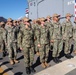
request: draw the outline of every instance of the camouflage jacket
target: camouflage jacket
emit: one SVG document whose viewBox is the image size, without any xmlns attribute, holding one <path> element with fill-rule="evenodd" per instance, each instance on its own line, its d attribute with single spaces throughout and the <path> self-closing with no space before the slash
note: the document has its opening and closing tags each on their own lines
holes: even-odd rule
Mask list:
<svg viewBox="0 0 76 75">
<path fill-rule="evenodd" d="M 22 31 L 23 35 L 21 36 L 23 37 L 22 40 L 22 47 L 30 47 L 34 45 L 33 40 L 33 32 L 31 28 L 24 28 Z"/>
<path fill-rule="evenodd" d="M 36 43 L 39 44 L 40 42 L 40 26 L 37 24 L 35 24 L 34 33 L 34 38 Z"/>
<path fill-rule="evenodd" d="M 49 43 L 49 39 L 48 35 L 49 31 L 47 27 L 45 26 L 47 25 L 42 26 L 44 27 L 40 26 L 40 44 L 48 44 Z"/>
<path fill-rule="evenodd" d="M 51 22 L 47 22 L 45 23 L 47 27 L 49 30 L 49 39 L 50 41 L 53 34 L 53 26 Z"/>
<path fill-rule="evenodd" d="M 66 19 L 62 24 L 62 31 L 63 39 L 67 39 L 73 37 L 73 26 L 71 21 L 68 21 L 67 23 Z"/>
<path fill-rule="evenodd" d="M 6 29 L 1 27 L 0 28 L 0 42 L 4 42 L 2 41 L 6 40 L 6 34 L 5 36 L 6 32 Z"/>
<path fill-rule="evenodd" d="M 61 26 L 60 22 L 54 23 L 56 22 L 52 22 L 53 26 L 53 31 L 51 39 L 54 40 L 62 39 L 62 35 Z"/>
<path fill-rule="evenodd" d="M 8 43 L 17 42 L 16 35 L 16 30 L 15 26 L 12 26 L 6 25 L 5 30 L 6 28 L 6 34 L 7 38 L 6 36 L 6 42 Z"/>
<path fill-rule="evenodd" d="M 73 30 L 73 39 L 76 39 L 76 25 L 74 25 Z"/>
</svg>

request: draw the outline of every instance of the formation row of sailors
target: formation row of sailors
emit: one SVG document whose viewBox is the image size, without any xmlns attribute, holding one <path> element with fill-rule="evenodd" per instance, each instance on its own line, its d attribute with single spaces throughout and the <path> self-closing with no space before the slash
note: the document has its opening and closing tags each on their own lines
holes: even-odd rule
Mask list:
<svg viewBox="0 0 76 75">
<path fill-rule="evenodd" d="M 44 69 L 45 68 L 50 66 L 47 61 L 48 59 L 49 54 L 49 50 L 52 50 L 52 54 L 53 60 L 56 64 L 57 63 L 63 62 L 57 57 L 59 57 L 61 52 L 63 49 L 63 43 L 65 44 L 64 47 L 64 51 L 65 57 L 69 59 L 73 58 L 73 57 L 70 52 L 71 52 L 70 49 L 72 44 L 74 44 L 74 49 L 73 51 L 76 55 L 76 21 L 74 21 L 74 27 L 73 25 L 71 21 L 71 19 L 70 21 L 72 15 L 69 13 L 67 13 L 65 17 L 65 21 L 63 21 L 62 25 L 60 22 L 60 15 L 56 14 L 52 14 L 54 15 L 52 17 L 48 16 L 45 19 L 44 17 L 40 18 L 37 19 L 32 21 L 32 20 L 25 17 L 21 20 L 13 20 L 10 18 L 8 18 L 6 23 L 2 22 L 0 22 L 0 47 L 3 52 L 3 56 L 6 56 L 6 53 L 8 49 L 9 56 L 9 60 L 12 65 L 16 63 L 20 63 L 19 62 L 16 58 L 17 58 L 17 50 L 19 50 L 19 49 L 23 51 L 25 66 L 26 64 L 26 73 L 29 74 L 36 71 L 33 66 L 34 57 L 35 53 L 39 56 L 40 56 L 40 59 L 41 65 Z"/>
</svg>

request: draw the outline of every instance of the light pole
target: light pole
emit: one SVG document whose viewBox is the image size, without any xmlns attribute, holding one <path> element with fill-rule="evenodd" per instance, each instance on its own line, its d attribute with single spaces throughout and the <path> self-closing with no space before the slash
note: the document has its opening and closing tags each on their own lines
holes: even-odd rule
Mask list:
<svg viewBox="0 0 76 75">
<path fill-rule="evenodd" d="M 38 2 L 38 0 L 36 0 L 37 4 L 37 19 L 39 17 L 38 14 L 38 5 L 45 0 L 42 0 Z"/>
<path fill-rule="evenodd" d="M 29 19 L 29 1 L 31 0 L 27 0 L 27 2 L 28 6 L 27 4 L 28 8 L 26 8 L 27 10 L 26 9 L 27 13 Z"/>
<path fill-rule="evenodd" d="M 64 17 L 64 0 L 62 0 L 62 14 Z"/>
</svg>

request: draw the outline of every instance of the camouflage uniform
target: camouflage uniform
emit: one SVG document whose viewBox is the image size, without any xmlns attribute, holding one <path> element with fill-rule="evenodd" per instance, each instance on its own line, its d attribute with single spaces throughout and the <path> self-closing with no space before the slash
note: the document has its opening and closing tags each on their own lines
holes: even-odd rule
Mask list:
<svg viewBox="0 0 76 75">
<path fill-rule="evenodd" d="M 27 18 L 25 18 L 23 19 L 24 23 L 24 28 L 22 30 L 22 47 L 24 55 L 24 60 L 26 67 L 26 73 L 29 74 L 32 72 L 34 73 L 35 71 L 33 66 L 34 56 L 34 40 L 33 42 L 34 38 L 34 34 L 32 29 L 31 26 L 30 22 L 31 20 Z"/>
<path fill-rule="evenodd" d="M 26 66 L 27 67 L 32 66 L 34 58 L 34 49 L 33 36 L 33 32 L 31 28 L 25 28 L 21 31 L 23 32 L 22 38 L 23 36 L 22 42 L 22 46 L 24 55 L 24 59 Z"/>
<path fill-rule="evenodd" d="M 71 21 L 64 21 L 62 24 L 62 32 L 63 38 L 65 45 L 64 53 L 67 54 L 71 53 L 70 52 L 70 49 L 72 44 L 73 34 L 73 26 Z"/>
<path fill-rule="evenodd" d="M 52 47 L 53 46 L 53 43 L 51 43 L 51 38 L 53 33 L 53 25 L 52 24 L 51 21 L 49 22 L 46 21 L 47 28 L 49 29 L 49 33 L 48 36 L 49 36 L 49 39 L 50 41 L 49 42 L 50 43 L 50 47 Z M 52 48 L 51 48 L 52 49 Z"/>
<path fill-rule="evenodd" d="M 39 38 L 40 32 L 39 25 L 37 24 L 35 24 L 34 33 L 34 40 L 35 48 L 35 52 L 39 52 L 38 43 L 39 45 Z"/>
<path fill-rule="evenodd" d="M 7 56 L 6 55 L 7 50 L 6 52 L 5 42 L 5 38 L 4 37 L 6 33 L 5 27 L 4 29 L 5 25 L 4 22 L 0 22 L 3 23 L 0 28 L 0 41 L 1 39 L 0 43 L 0 47 L 3 52 L 3 57 Z"/>
<path fill-rule="evenodd" d="M 14 26 L 6 25 L 6 27 L 5 27 L 7 31 L 6 35 L 7 37 L 6 36 L 6 41 L 8 49 L 9 55 L 10 60 L 16 59 L 17 54 L 16 50 L 17 48 L 16 43 L 17 41 L 15 36 L 16 34 L 15 35 L 16 30 Z M 14 51 L 14 55 L 13 53 Z"/>
<path fill-rule="evenodd" d="M 18 26 L 17 38 L 18 48 L 21 48 L 21 43 L 22 45 L 21 41 L 22 43 L 22 31 L 24 27 L 24 24 L 22 23 L 19 25 Z"/>
<path fill-rule="evenodd" d="M 17 20 L 13 20 L 13 24 L 15 32 L 14 33 L 14 37 L 16 41 L 15 43 L 16 47 L 16 52 L 17 50 L 17 30 L 18 32 L 17 27 Z"/>
<path fill-rule="evenodd" d="M 17 24 L 17 20 L 15 20 L 13 21 L 14 31 L 14 37 L 16 41 L 15 43 L 16 47 L 16 52 L 18 49 L 17 39 L 19 28 Z"/>
<path fill-rule="evenodd" d="M 73 34 L 74 46 L 74 51 L 76 51 L 76 22 L 73 28 Z"/>
<path fill-rule="evenodd" d="M 0 28 L 0 50 L 3 50 L 3 43 L 2 45 L 3 41 L 3 30 L 1 26 Z"/>
<path fill-rule="evenodd" d="M 45 26 L 47 25 L 42 26 L 44 27 L 40 26 L 40 40 L 39 38 L 40 42 L 40 46 L 39 50 L 40 54 L 40 59 L 41 63 L 43 63 L 47 62 L 49 50 L 50 50 L 49 43 L 49 39 L 48 35 L 49 31 L 47 27 Z"/>
<path fill-rule="evenodd" d="M 61 50 L 62 52 L 62 48 L 63 44 L 62 46 L 62 40 L 61 29 L 61 25 L 58 21 L 57 23 L 53 22 L 52 23 L 54 27 L 53 29 L 53 33 L 51 39 L 52 40 L 54 40 L 53 47 L 53 52 L 52 56 L 55 57 L 59 57 Z"/>
</svg>

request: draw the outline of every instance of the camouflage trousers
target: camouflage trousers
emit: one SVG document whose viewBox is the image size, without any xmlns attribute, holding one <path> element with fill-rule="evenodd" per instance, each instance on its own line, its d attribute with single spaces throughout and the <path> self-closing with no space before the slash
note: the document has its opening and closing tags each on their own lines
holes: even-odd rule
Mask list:
<svg viewBox="0 0 76 75">
<path fill-rule="evenodd" d="M 52 56 L 55 57 L 59 57 L 60 53 L 62 50 L 63 45 L 63 41 L 61 40 L 54 40 L 53 47 L 53 51 Z"/>
<path fill-rule="evenodd" d="M 3 42 L 0 42 L 0 50 L 3 50 Z"/>
<path fill-rule="evenodd" d="M 10 59 L 16 59 L 17 55 L 17 50 L 16 52 L 17 48 L 16 42 L 11 42 L 13 43 L 8 43 L 7 48 L 8 48 L 9 58 Z"/>
<path fill-rule="evenodd" d="M 33 46 L 31 47 L 26 47 L 26 46 L 23 48 L 24 60 L 26 67 L 32 66 L 33 65 L 34 57 L 34 47 Z"/>
<path fill-rule="evenodd" d="M 36 40 L 34 43 L 35 47 L 35 52 L 39 52 L 38 44 Z"/>
<path fill-rule="evenodd" d="M 72 47 L 73 39 L 72 38 L 68 38 L 68 39 L 64 41 L 65 46 L 64 49 L 64 53 L 66 54 L 70 53 L 71 45 Z"/>
<path fill-rule="evenodd" d="M 3 42 L 0 42 L 0 50 L 3 50 L 1 51 L 5 53 L 7 49 L 6 48 L 4 40 Z"/>
<path fill-rule="evenodd" d="M 17 47 L 20 48 L 21 46 L 21 40 L 19 39 L 17 39 Z"/>
<path fill-rule="evenodd" d="M 76 52 L 76 39 L 74 39 L 74 49 Z"/>
<path fill-rule="evenodd" d="M 40 62 L 42 63 L 47 62 L 49 52 L 50 48 L 49 44 L 42 44 L 39 49 L 40 57 Z"/>
</svg>

